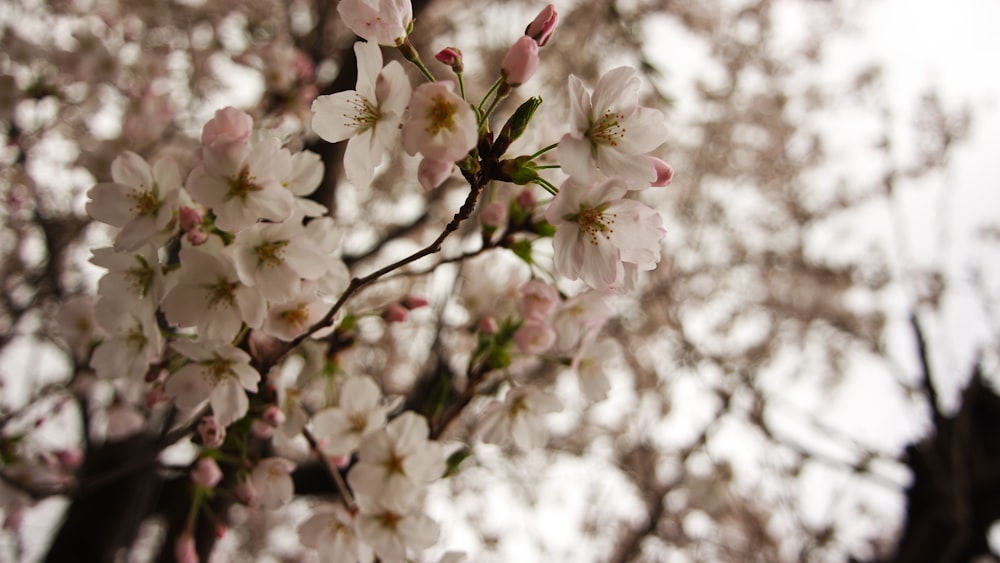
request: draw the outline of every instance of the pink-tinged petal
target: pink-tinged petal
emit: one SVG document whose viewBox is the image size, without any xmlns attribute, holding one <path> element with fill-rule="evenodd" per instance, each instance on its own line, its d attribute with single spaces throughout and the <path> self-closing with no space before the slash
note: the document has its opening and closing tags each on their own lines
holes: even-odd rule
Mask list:
<svg viewBox="0 0 1000 563">
<path fill-rule="evenodd" d="M 202 368 L 197 365 L 189 365 L 182 368 L 173 374 L 167 379 L 164 389 L 167 395 L 171 397 L 179 408 L 187 410 L 194 409 L 201 405 L 210 395 L 212 391 L 206 378 L 202 373 Z"/>
<path fill-rule="evenodd" d="M 354 44 L 354 49 L 358 67 L 356 89 L 359 94 L 363 97 L 370 100 L 376 100 L 375 86 L 378 74 L 382 69 L 382 56 L 380 46 L 373 42 L 363 42 L 359 41 Z"/>
<path fill-rule="evenodd" d="M 387 425 L 387 431 L 397 445 L 397 450 L 408 452 L 414 452 L 426 444 L 429 431 L 428 425 L 425 418 L 411 411 L 406 411 Z"/>
<path fill-rule="evenodd" d="M 590 124 L 592 108 L 590 95 L 587 91 L 582 81 L 574 75 L 570 75 L 568 81 L 570 108 L 569 116 L 570 122 L 570 133 L 574 136 L 579 138 L 583 136 L 589 128 Z"/>
<path fill-rule="evenodd" d="M 133 215 L 130 209 L 130 200 L 128 196 L 132 191 L 131 187 L 118 183 L 98 183 L 86 193 L 90 199 L 86 205 L 86 211 L 90 217 L 98 221 L 117 227 L 122 227 L 130 221 Z"/>
<path fill-rule="evenodd" d="M 239 383 L 245 390 L 252 392 L 256 392 L 260 378 L 260 374 L 252 367 L 247 363 L 238 363 L 233 365 L 231 369 L 236 376 Z"/>
<path fill-rule="evenodd" d="M 318 154 L 310 151 L 301 151 L 292 156 L 292 174 L 284 182 L 284 186 L 296 196 L 306 196 L 315 191 L 322 179 L 324 171 L 324 165 Z"/>
<path fill-rule="evenodd" d="M 115 250 L 124 252 L 136 250 L 149 242 L 152 237 L 157 233 L 157 222 L 154 216 L 138 216 L 133 219 L 124 225 L 117 235 L 113 245 Z"/>
<path fill-rule="evenodd" d="M 644 154 L 628 153 L 611 149 L 603 146 L 597 153 L 597 165 L 604 174 L 610 177 L 621 177 L 631 189 L 642 189 L 650 186 L 657 174 L 652 162 Z"/>
<path fill-rule="evenodd" d="M 345 175 L 350 182 L 356 186 L 362 188 L 369 186 L 373 178 L 374 170 L 382 161 L 383 156 L 381 148 L 374 149 L 372 141 L 374 132 L 371 128 L 349 140 L 345 151 L 344 164 Z"/>
<path fill-rule="evenodd" d="M 579 230 L 575 224 L 565 223 L 557 228 L 553 241 L 554 253 L 554 264 L 558 273 L 564 277 L 571 280 L 579 279 L 580 275 L 581 254 L 578 248 L 581 244 Z"/>
<path fill-rule="evenodd" d="M 417 512 L 401 520 L 398 525 L 398 531 L 400 535 L 404 537 L 407 546 L 418 551 L 426 549 L 434 545 L 438 540 L 440 533 L 439 525 L 425 514 Z"/>
<path fill-rule="evenodd" d="M 249 287 L 244 290 L 238 290 L 236 296 L 238 308 L 243 321 L 251 328 L 260 328 L 266 316 L 266 302 L 263 296 L 258 292 Z"/>
<path fill-rule="evenodd" d="M 665 142 L 668 136 L 665 116 L 660 110 L 652 108 L 638 107 L 632 115 L 623 121 L 623 127 L 625 132 L 619 140 L 616 149 L 623 152 L 634 153 L 647 153 L 655 149 Z"/>
<path fill-rule="evenodd" d="M 140 188 L 145 191 L 151 189 L 154 183 L 153 173 L 149 165 L 142 157 L 131 151 L 125 151 L 113 161 L 111 169 L 112 177 L 115 182 L 128 186 Z"/>
<path fill-rule="evenodd" d="M 592 103 L 596 117 L 608 110 L 614 113 L 620 113 L 627 117 L 635 110 L 638 104 L 638 95 L 641 81 L 636 70 L 632 67 L 624 66 L 610 70 L 601 77 L 592 95 Z"/>
<path fill-rule="evenodd" d="M 560 140 L 557 152 L 559 163 L 565 173 L 583 183 L 589 183 L 596 179 L 596 170 L 592 158 L 592 146 L 589 140 L 574 137 L 567 133 Z"/>
<path fill-rule="evenodd" d="M 228 426 L 245 415 L 250 404 L 245 391 L 234 378 L 226 378 L 218 383 L 210 395 L 210 402 L 215 418 L 221 426 Z"/>
<path fill-rule="evenodd" d="M 295 208 L 295 199 L 290 192 L 280 187 L 274 188 L 267 188 L 255 193 L 250 207 L 262 218 L 277 222 L 284 221 L 290 217 Z"/>
<path fill-rule="evenodd" d="M 169 194 L 178 190 L 181 186 L 182 181 L 181 172 L 178 165 L 173 159 L 168 157 L 159 159 L 154 163 L 152 171 L 161 198 L 165 197 Z"/>
<path fill-rule="evenodd" d="M 199 337 L 214 340 L 232 340 L 239 332 L 242 327 L 242 320 L 236 311 L 230 308 L 212 310 L 212 314 L 206 314 L 203 308 L 200 317 L 197 323 Z"/>
<path fill-rule="evenodd" d="M 425 190 L 433 190 L 442 184 L 450 177 L 455 165 L 452 161 L 438 160 L 424 157 L 421 162 L 418 168 L 418 181 Z"/>
<path fill-rule="evenodd" d="M 329 142 L 333 143 L 345 140 L 356 134 L 363 124 L 354 119 L 358 112 L 357 105 L 362 99 L 356 91 L 346 91 L 318 97 L 312 104 L 312 128 L 320 137 Z"/>
<path fill-rule="evenodd" d="M 395 138 L 399 121 L 402 117 L 408 104 L 412 91 L 412 86 L 401 64 L 397 61 L 391 61 L 382 70 L 377 77 L 376 86 L 376 98 L 378 102 L 380 112 L 386 120 L 386 138 Z M 383 146 L 389 146 L 383 142 Z"/>
<path fill-rule="evenodd" d="M 192 170 L 187 179 L 187 188 L 192 197 L 199 203 L 209 208 L 216 208 L 224 203 L 230 188 L 227 182 L 223 177 L 209 173 L 204 166 L 198 166 Z"/>
</svg>

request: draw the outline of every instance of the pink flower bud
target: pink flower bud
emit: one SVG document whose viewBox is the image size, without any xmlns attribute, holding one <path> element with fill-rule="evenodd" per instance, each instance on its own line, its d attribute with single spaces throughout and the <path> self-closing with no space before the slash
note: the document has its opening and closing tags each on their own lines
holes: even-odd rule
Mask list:
<svg viewBox="0 0 1000 563">
<path fill-rule="evenodd" d="M 78 449 L 74 448 L 72 449 L 56 451 L 56 454 L 58 461 L 63 468 L 70 471 L 74 471 L 82 465 L 83 457 L 82 452 Z"/>
<path fill-rule="evenodd" d="M 257 437 L 263 439 L 268 439 L 272 437 L 274 432 L 274 427 L 259 419 L 254 419 L 251 423 L 251 432 Z"/>
<path fill-rule="evenodd" d="M 197 429 L 202 442 L 203 446 L 210 448 L 217 448 L 223 445 L 226 435 L 226 429 L 219 424 L 214 417 L 206 416 L 200 420 Z"/>
<path fill-rule="evenodd" d="M 529 281 L 520 288 L 521 299 L 520 307 L 525 318 L 541 321 L 546 320 L 561 302 L 557 288 L 537 278 Z"/>
<path fill-rule="evenodd" d="M 537 202 L 535 195 L 531 189 L 525 189 L 517 194 L 516 201 L 523 209 L 530 210 L 534 208 Z"/>
<path fill-rule="evenodd" d="M 539 12 L 533 21 L 529 24 L 525 30 L 525 35 L 535 40 L 540 47 L 547 43 L 555 29 L 558 21 L 558 14 L 552 4 L 549 4 Z"/>
<path fill-rule="evenodd" d="M 431 190 L 441 185 L 451 174 L 453 166 L 453 162 L 429 158 L 424 158 L 421 162 L 418 168 L 418 179 L 421 185 L 427 190 Z"/>
<path fill-rule="evenodd" d="M 252 507 L 256 506 L 258 497 L 258 492 L 252 481 L 245 477 L 240 479 L 233 489 L 236 497 L 240 502 L 247 506 Z"/>
<path fill-rule="evenodd" d="M 652 187 L 665 187 L 671 184 L 674 171 L 672 167 L 664 161 L 655 157 L 648 157 L 652 162 L 656 171 L 657 175 L 656 179 L 651 184 Z"/>
<path fill-rule="evenodd" d="M 411 310 L 427 306 L 430 303 L 427 299 L 419 296 L 407 295 L 402 301 L 402 305 L 409 310 Z"/>
<path fill-rule="evenodd" d="M 496 334 L 499 330 L 499 326 L 495 317 L 487 315 L 481 318 L 478 323 L 478 328 L 480 332 L 489 335 Z"/>
<path fill-rule="evenodd" d="M 201 486 L 209 489 L 213 488 L 218 484 L 222 477 L 222 472 L 215 460 L 211 458 L 200 458 L 196 463 L 191 472 L 190 477 L 193 482 Z"/>
<path fill-rule="evenodd" d="M 446 47 L 437 53 L 435 57 L 437 60 L 451 67 L 454 72 L 459 73 L 463 72 L 464 68 L 462 54 L 457 48 L 451 47 Z"/>
<path fill-rule="evenodd" d="M 535 320 L 526 320 L 514 334 L 513 338 L 521 352 L 528 355 L 535 355 L 544 353 L 555 343 L 557 336 L 554 331 L 547 323 Z"/>
<path fill-rule="evenodd" d="M 209 235 L 204 232 L 199 228 L 195 228 L 187 232 L 185 236 L 189 243 L 193 246 L 198 246 L 205 243 L 208 239 Z"/>
<path fill-rule="evenodd" d="M 518 39 L 508 51 L 502 62 L 502 73 L 507 84 L 516 87 L 526 82 L 533 76 L 539 65 L 538 44 L 530 36 L 524 36 Z"/>
<path fill-rule="evenodd" d="M 282 410 L 274 404 L 266 408 L 262 415 L 262 420 L 269 425 L 275 428 L 280 427 L 285 422 L 286 417 Z"/>
<path fill-rule="evenodd" d="M 392 302 L 387 305 L 384 313 L 383 314 L 383 318 L 388 322 L 405 322 L 408 318 L 408 311 L 401 303 Z"/>
<path fill-rule="evenodd" d="M 328 460 L 330 464 L 339 469 L 347 468 L 350 464 L 352 459 L 350 454 L 346 454 L 339 456 L 328 456 Z"/>
<path fill-rule="evenodd" d="M 186 206 L 181 206 L 179 210 L 179 219 L 180 225 L 183 231 L 188 232 L 201 226 L 203 222 L 202 216 L 196 209 Z"/>
<path fill-rule="evenodd" d="M 507 206 L 503 202 L 495 201 L 485 204 L 480 213 L 480 220 L 484 226 L 495 227 L 499 228 L 507 224 L 508 216 Z"/>
<path fill-rule="evenodd" d="M 240 144 L 248 140 L 253 130 L 253 118 L 245 112 L 232 107 L 227 107 L 217 111 L 213 119 L 206 123 L 203 128 L 201 142 L 206 148 L 213 149 L 235 144 Z"/>
<path fill-rule="evenodd" d="M 175 547 L 175 558 L 178 563 L 198 563 L 199 561 L 193 537 L 189 530 L 185 530 L 178 538 Z"/>
</svg>

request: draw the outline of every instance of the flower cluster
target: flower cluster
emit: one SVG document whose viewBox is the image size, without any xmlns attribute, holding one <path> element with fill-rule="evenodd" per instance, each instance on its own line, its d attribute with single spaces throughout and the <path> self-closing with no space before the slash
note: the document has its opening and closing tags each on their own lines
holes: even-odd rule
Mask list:
<svg viewBox="0 0 1000 563">
<path fill-rule="evenodd" d="M 660 215 L 637 198 L 640 189 L 670 184 L 673 169 L 651 154 L 666 138 L 663 113 L 638 105 L 639 77 L 627 67 L 611 70 L 589 94 L 578 77 L 570 77 L 570 129 L 557 143 L 530 155 L 510 156 L 506 152 L 527 128 L 542 99 L 529 97 L 496 132 L 490 130 L 498 102 L 531 79 L 539 64 L 539 50 L 550 40 L 559 17 L 551 5 L 542 10 L 504 57 L 495 84 L 477 105 L 467 100 L 461 51 L 448 46 L 435 57 L 455 73 L 455 80 L 436 80 L 408 42 L 413 13 L 407 0 L 342 0 L 338 8 L 345 24 L 366 41 L 354 44 L 359 74 L 355 90 L 322 96 L 312 103 L 312 131 L 328 142 L 346 142 L 344 176 L 359 188 L 371 185 L 385 157 L 399 151 L 420 159 L 416 179 L 426 189 L 436 189 L 458 172 L 470 185 L 467 202 L 432 246 L 368 275 L 354 278 L 341 257 L 338 226 L 325 207 L 307 198 L 323 179 L 324 164 L 314 152 L 291 152 L 278 134 L 258 127 L 248 113 L 228 106 L 203 126 L 198 152 L 184 156 L 176 151 L 151 160 L 127 151 L 112 162 L 111 181 L 93 186 L 87 208 L 92 217 L 117 229 L 111 246 L 94 250 L 92 262 L 107 271 L 99 282 L 95 318 L 104 335 L 88 360 L 98 377 L 112 382 L 135 381 L 147 386 L 147 407 L 169 404 L 190 416 L 201 451 L 190 467 L 193 514 L 222 486 L 246 506 L 266 510 L 281 508 L 295 495 L 291 477 L 299 463 L 322 463 L 338 485 L 339 502 L 322 504 L 298 529 L 303 545 L 320 550 L 324 561 L 402 561 L 435 543 L 439 527 L 422 510 L 429 485 L 452 469 L 437 438 L 467 404 L 483 410 L 478 436 L 488 443 L 512 442 L 522 450 L 545 444 L 545 415 L 562 407 L 549 391 L 510 376 L 514 362 L 550 362 L 572 368 L 587 399 L 602 400 L 610 389 L 602 361 L 614 353 L 614 344 L 597 336 L 613 313 L 606 295 L 635 288 L 640 272 L 657 266 L 664 231 Z M 475 339 L 462 389 L 450 388 L 448 376 L 416 414 L 388 396 L 374 376 L 340 371 L 334 358 L 353 344 L 359 313 L 345 307 L 356 291 L 434 252 L 479 205 L 483 249 L 519 257 L 519 273 L 502 280 L 495 265 L 481 269 L 482 279 L 468 280 L 457 299 L 473 317 L 466 329 Z M 251 440 L 287 440 L 304 435 L 313 458 L 262 457 L 247 446 Z M 316 349 L 322 368 L 306 370 L 324 389 L 312 396 L 309 377 L 283 383 L 279 375 L 296 354 L 310 355 Z M 372 316 L 398 324 L 427 301 L 412 296 L 390 303 Z M 384 64 L 380 45 L 396 47 L 429 80 L 414 87 L 399 61 Z M 550 238 L 554 255 L 550 271 L 534 257 L 531 245 Z M 189 560 L 195 552 L 190 528 L 177 544 L 177 553 Z M 535 159 L 557 147 L 558 167 L 539 165 Z M 527 184 L 536 184 L 554 197 L 542 200 Z"/>
</svg>

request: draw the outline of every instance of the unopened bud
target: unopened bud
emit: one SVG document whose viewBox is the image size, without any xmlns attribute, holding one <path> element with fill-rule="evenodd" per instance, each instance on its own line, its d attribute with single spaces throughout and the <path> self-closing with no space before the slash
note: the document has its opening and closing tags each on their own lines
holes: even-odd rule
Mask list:
<svg viewBox="0 0 1000 563">
<path fill-rule="evenodd" d="M 508 217 L 507 205 L 502 202 L 495 201 L 485 204 L 480 213 L 480 220 L 484 226 L 498 228 L 506 224 Z"/>
<path fill-rule="evenodd" d="M 539 12 L 533 21 L 529 24 L 525 30 L 525 35 L 535 40 L 540 47 L 545 45 L 549 40 L 557 25 L 558 21 L 558 14 L 552 4 L 549 4 Z"/>
<path fill-rule="evenodd" d="M 405 322 L 408 318 L 408 311 L 401 303 L 392 302 L 387 305 L 383 317 L 388 322 Z"/>
<path fill-rule="evenodd" d="M 516 195 L 516 201 L 520 207 L 526 210 L 530 210 L 534 208 L 537 202 L 537 198 L 531 189 L 524 189 Z"/>
<path fill-rule="evenodd" d="M 665 187 L 671 184 L 674 171 L 672 167 L 664 161 L 655 157 L 648 157 L 652 162 L 656 171 L 657 175 L 656 179 L 651 184 L 652 187 Z"/>
<path fill-rule="evenodd" d="M 403 306 L 410 310 L 411 310 L 427 306 L 429 302 L 426 298 L 418 296 L 411 295 L 407 295 L 401 302 Z"/>
<path fill-rule="evenodd" d="M 424 158 L 421 162 L 418 168 L 418 182 L 427 190 L 431 190 L 441 185 L 451 174 L 454 165 L 452 162 L 428 158 Z"/>
<path fill-rule="evenodd" d="M 519 106 L 503 126 L 494 144 L 493 150 L 495 154 L 502 155 L 512 143 L 523 134 L 538 108 L 542 102 L 542 98 L 536 96 L 528 99 Z"/>
<path fill-rule="evenodd" d="M 203 221 L 202 216 L 196 209 L 186 206 L 181 206 L 179 210 L 179 220 L 182 231 L 188 232 L 201 226 Z"/>
<path fill-rule="evenodd" d="M 511 182 L 518 185 L 527 185 L 539 178 L 538 174 L 534 166 L 534 162 L 530 160 L 530 156 L 525 155 L 512 159 L 503 160 L 500 164 L 501 180 Z"/>
<path fill-rule="evenodd" d="M 211 489 L 215 487 L 222 478 L 222 472 L 215 460 L 211 458 L 200 458 L 196 463 L 189 476 L 193 482 L 203 487 Z"/>
<path fill-rule="evenodd" d="M 499 330 L 499 326 L 496 318 L 490 315 L 488 315 L 481 318 L 478 323 L 478 327 L 481 332 L 488 335 L 496 334 Z"/>
<path fill-rule="evenodd" d="M 508 51 L 502 62 L 501 69 L 506 83 L 515 88 L 526 82 L 533 76 L 539 65 L 538 45 L 531 37 L 523 36 L 515 42 Z"/>
<path fill-rule="evenodd" d="M 269 405 L 262 414 L 262 420 L 269 425 L 275 428 L 280 427 L 285 422 L 286 417 L 282 410 L 275 405 Z"/>
<path fill-rule="evenodd" d="M 462 73 L 464 69 L 462 54 L 459 49 L 452 47 L 447 47 L 439 51 L 435 56 L 436 59 L 444 64 L 450 66 L 455 73 Z"/>
</svg>

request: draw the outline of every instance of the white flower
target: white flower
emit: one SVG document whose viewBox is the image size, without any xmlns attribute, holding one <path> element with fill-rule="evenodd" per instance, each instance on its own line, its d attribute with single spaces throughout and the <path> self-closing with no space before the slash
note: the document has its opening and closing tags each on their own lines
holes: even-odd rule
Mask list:
<svg viewBox="0 0 1000 563">
<path fill-rule="evenodd" d="M 200 338 L 220 340 L 230 340 L 235 337 L 244 322 L 252 328 L 260 328 L 267 310 L 265 300 L 258 291 L 243 284 L 230 260 L 223 255 L 204 252 L 193 248 L 185 248 L 180 251 L 180 279 L 176 287 L 165 296 L 161 307 L 167 319 L 171 324 L 184 327 L 197 326 Z"/>
<path fill-rule="evenodd" d="M 580 349 L 580 353 L 573 359 L 573 368 L 577 375 L 579 386 L 587 398 L 592 401 L 599 401 L 605 399 L 610 388 L 610 384 L 605 373 L 604 366 L 606 361 L 617 354 L 618 348 L 615 342 L 607 337 L 595 343 L 587 342 Z"/>
<path fill-rule="evenodd" d="M 88 193 L 90 200 L 86 206 L 87 213 L 96 220 L 121 228 L 114 242 L 114 249 L 120 251 L 129 251 L 137 249 L 168 229 L 178 206 L 178 197 L 181 184 L 180 172 L 176 163 L 170 158 L 159 159 L 152 167 L 140 156 L 130 151 L 126 151 L 112 162 L 112 183 L 98 183 Z"/>
<path fill-rule="evenodd" d="M 556 351 L 567 352 L 578 345 L 585 336 L 600 329 L 616 313 L 607 303 L 605 294 L 594 290 L 590 290 L 573 297 L 563 302 L 556 312 L 552 321 L 553 327 L 557 334 Z"/>
<path fill-rule="evenodd" d="M 345 263 L 339 258 L 341 235 L 331 217 L 320 217 L 309 222 L 305 227 L 306 238 L 316 251 L 325 257 L 323 264 L 327 267 L 317 280 L 318 293 L 321 297 L 337 299 L 350 283 L 350 273 Z"/>
<path fill-rule="evenodd" d="M 463 159 L 478 143 L 478 124 L 475 114 L 467 102 L 454 92 L 454 84 L 449 80 L 423 84 L 414 89 L 402 128 L 402 140 L 404 148 L 409 155 L 422 154 L 425 158 L 453 162 Z"/>
<path fill-rule="evenodd" d="M 384 506 L 401 507 L 410 506 L 418 500 L 425 484 L 441 477 L 445 469 L 444 456 L 440 445 L 427 439 L 429 427 L 425 418 L 408 410 L 390 422 L 386 427 L 365 435 L 360 444 L 359 461 L 351 470 L 348 476 L 349 483 L 358 496 L 377 497 Z"/>
<path fill-rule="evenodd" d="M 254 468 L 251 474 L 251 482 L 258 493 L 257 500 L 258 506 L 267 510 L 274 510 L 288 504 L 294 495 L 294 484 L 290 474 L 295 468 L 295 463 L 287 459 L 279 457 L 272 457 L 261 460 Z"/>
<path fill-rule="evenodd" d="M 332 304 L 320 301 L 316 293 L 316 282 L 306 281 L 301 284 L 300 291 L 289 300 L 283 303 L 272 303 L 269 307 L 262 329 L 264 333 L 287 342 L 293 340 L 304 333 L 313 325 L 321 320 Z"/>
<path fill-rule="evenodd" d="M 246 414 L 249 404 L 246 392 L 256 392 L 260 375 L 250 364 L 250 356 L 245 352 L 226 342 L 212 341 L 195 342 L 187 340 L 179 340 L 172 343 L 172 347 L 192 361 L 171 375 L 165 385 L 165 391 L 175 402 L 178 407 L 184 410 L 196 409 L 208 399 L 214 416 L 219 425 L 226 427 Z"/>
<path fill-rule="evenodd" d="M 96 315 L 97 322 L 109 335 L 98 345 L 91 358 L 90 365 L 98 376 L 107 378 L 124 377 L 140 378 L 144 376 L 150 364 L 159 360 L 163 350 L 163 340 L 151 308 L 134 307 L 126 300 L 119 300 L 104 298 L 98 304 Z"/>
<path fill-rule="evenodd" d="M 203 163 L 192 170 L 187 181 L 187 187 L 193 198 L 213 211 L 218 227 L 227 231 L 239 231 L 252 225 L 260 219 L 283 221 L 291 215 L 294 207 L 294 196 L 282 183 L 291 173 L 291 156 L 276 137 L 263 137 L 243 144 L 227 145 L 228 151 L 223 159 L 206 147 L 203 151 Z"/>
<path fill-rule="evenodd" d="M 298 532 L 301 543 L 307 547 L 318 550 L 321 563 L 370 563 L 374 557 L 371 547 L 359 539 L 355 529 L 354 517 L 340 504 L 330 504 L 319 510 L 299 526 Z"/>
<path fill-rule="evenodd" d="M 570 132 L 559 141 L 558 153 L 559 163 L 568 175 L 582 179 L 594 180 L 593 167 L 599 169 L 607 176 L 622 176 L 631 189 L 647 187 L 658 177 L 654 162 L 645 156 L 665 141 L 667 136 L 665 117 L 659 110 L 638 106 L 638 94 L 641 81 L 636 70 L 630 67 L 620 67 L 612 70 L 601 77 L 592 94 L 588 94 L 581 80 L 573 75 L 569 76 L 570 104 Z"/>
<path fill-rule="evenodd" d="M 355 91 L 340 92 L 319 97 L 313 102 L 312 109 L 313 115 L 312 126 L 318 135 L 329 142 L 338 142 L 349 138 L 344 158 L 345 175 L 350 182 L 360 187 L 367 187 L 371 182 L 375 168 L 381 163 L 385 152 L 394 145 L 398 137 L 399 125 L 405 111 L 411 92 L 411 86 L 403 68 L 398 62 L 392 61 L 383 68 L 380 48 L 374 43 L 357 42 L 354 47 L 358 64 L 358 78 Z"/>
<path fill-rule="evenodd" d="M 542 446 L 547 441 L 548 435 L 543 415 L 560 410 L 563 406 L 556 397 L 530 386 L 522 386 L 510 390 L 503 403 L 495 402 L 482 418 L 479 432 L 484 441 L 490 443 L 503 443 L 512 438 L 514 443 L 520 450 L 527 450 Z"/>
<path fill-rule="evenodd" d="M 280 223 L 258 223 L 240 233 L 231 249 L 237 272 L 244 284 L 255 287 L 266 299 L 276 303 L 282 303 L 301 293 L 301 278 L 316 279 L 327 270 L 326 258 L 304 234 L 304 229 L 298 216 L 294 216 L 287 221 Z"/>
<path fill-rule="evenodd" d="M 397 40 L 407 37 L 407 29 L 412 20 L 412 8 L 410 0 L 341 0 L 338 6 L 338 11 L 343 22 L 357 35 L 370 42 L 388 46 L 396 46 Z"/>
<path fill-rule="evenodd" d="M 165 291 L 164 277 L 160 266 L 155 248 L 151 245 L 145 245 L 132 252 L 118 252 L 111 248 L 94 249 L 90 262 L 108 270 L 98 283 L 98 295 L 115 299 L 129 298 L 137 302 L 144 302 L 154 307 L 160 303 Z"/>
<path fill-rule="evenodd" d="M 406 555 L 407 549 L 422 550 L 432 546 L 437 541 L 440 531 L 438 524 L 421 511 L 417 505 L 397 505 L 389 498 L 373 498 L 361 495 L 356 499 L 360 509 L 358 528 L 362 538 L 372 546 L 380 559 L 386 563 L 402 563 L 407 560 Z"/>
<path fill-rule="evenodd" d="M 312 426 L 321 450 L 329 456 L 346 456 L 357 449 L 364 436 L 385 426 L 387 417 L 387 409 L 381 405 L 382 394 L 380 389 L 373 379 L 367 376 L 349 377 L 344 383 L 341 389 L 338 407 L 326 409 L 316 414 L 312 421 Z"/>
<path fill-rule="evenodd" d="M 288 176 L 282 180 L 282 185 L 294 195 L 297 210 L 305 216 L 314 217 L 325 215 L 328 210 L 325 206 L 305 197 L 314 192 L 321 182 L 324 174 L 324 165 L 319 155 L 310 151 L 302 151 L 291 155 L 291 169 Z"/>
<path fill-rule="evenodd" d="M 660 241 L 665 235 L 661 217 L 655 210 L 636 200 L 623 199 L 628 187 L 621 179 L 613 178 L 602 183 L 580 183 L 571 178 L 565 182 L 545 212 L 546 219 L 557 228 L 553 241 L 555 267 L 561 275 L 571 280 L 580 279 L 595 289 L 608 292 L 627 290 L 634 286 L 639 270 L 653 269 L 660 259 Z"/>
</svg>

